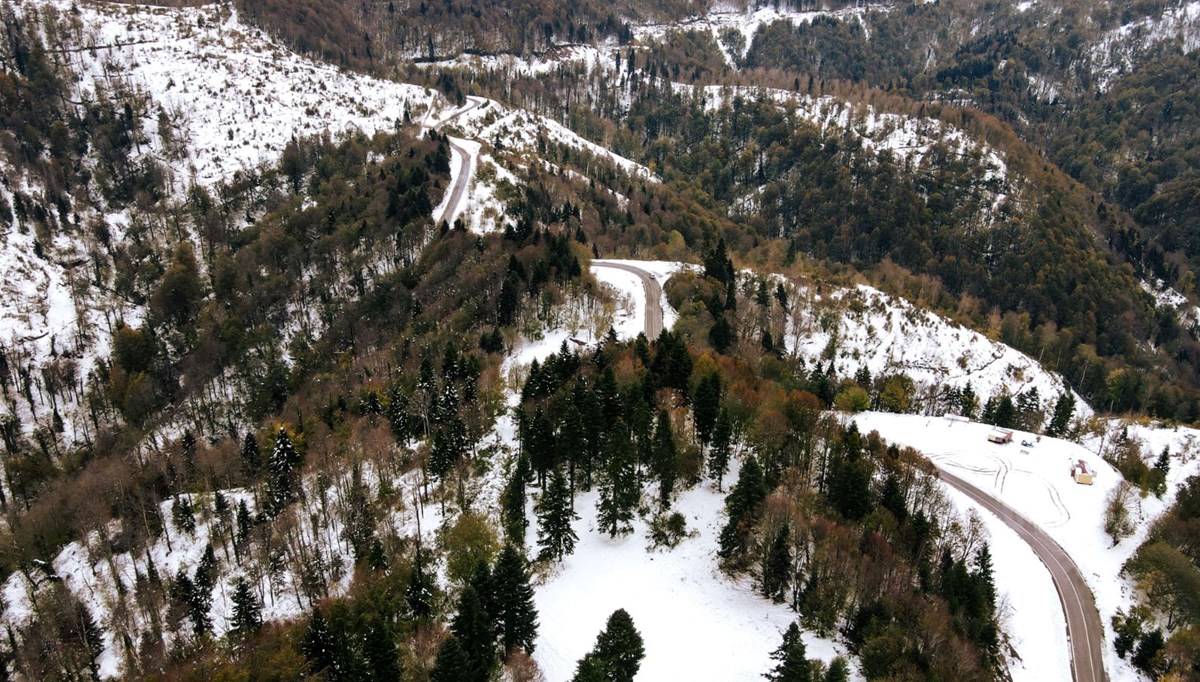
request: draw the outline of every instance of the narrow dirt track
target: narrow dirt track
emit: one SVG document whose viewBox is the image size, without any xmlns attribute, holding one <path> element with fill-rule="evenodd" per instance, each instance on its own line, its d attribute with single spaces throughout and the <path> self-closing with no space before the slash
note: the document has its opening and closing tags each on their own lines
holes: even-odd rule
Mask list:
<svg viewBox="0 0 1200 682">
<path fill-rule="evenodd" d="M 1012 529 L 1027 543 L 1049 571 L 1059 596 L 1065 614 L 1070 648 L 1072 672 L 1075 682 L 1103 682 L 1107 681 L 1103 661 L 1104 630 L 1091 592 L 1074 563 L 1062 548 L 1049 535 L 1004 504 L 972 484 L 944 470 L 938 469 L 942 480 L 959 490 L 991 512 Z"/>
<path fill-rule="evenodd" d="M 656 340 L 663 330 L 663 312 L 661 304 L 661 286 L 653 274 L 646 270 L 624 263 L 617 263 L 600 260 L 592 260 L 591 267 L 603 267 L 625 271 L 637 275 L 642 282 L 645 293 L 645 307 L 646 311 L 644 332 L 648 340 Z"/>
</svg>

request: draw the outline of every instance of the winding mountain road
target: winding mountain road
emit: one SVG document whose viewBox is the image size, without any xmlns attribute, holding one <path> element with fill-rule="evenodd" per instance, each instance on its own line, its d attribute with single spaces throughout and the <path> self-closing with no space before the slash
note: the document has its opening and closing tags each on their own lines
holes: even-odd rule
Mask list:
<svg viewBox="0 0 1200 682">
<path fill-rule="evenodd" d="M 1104 631 L 1092 594 L 1075 564 L 1058 543 L 1042 530 L 1006 505 L 974 485 L 944 470 L 938 468 L 942 479 L 994 514 L 1017 533 L 1031 548 L 1048 570 L 1058 593 L 1066 617 L 1067 631 L 1070 647 L 1072 673 L 1075 682 L 1103 682 L 1107 681 L 1103 661 Z"/>
<path fill-rule="evenodd" d="M 459 167 L 453 184 L 449 191 L 449 199 L 438 221 L 453 225 L 456 219 L 462 214 L 469 196 L 469 190 L 476 166 L 479 149 L 476 143 L 447 135 L 448 143 L 458 157 Z M 450 115 L 431 124 L 426 121 L 425 126 L 434 130 L 439 130 L 470 111 L 487 105 L 488 100 L 480 97 L 468 96 L 465 104 L 453 111 Z"/>
<path fill-rule="evenodd" d="M 652 341 L 656 340 L 663 330 L 663 311 L 661 303 L 662 292 L 661 287 L 655 275 L 649 271 L 629 264 L 602 260 L 593 260 L 590 266 L 616 269 L 631 273 L 639 277 L 642 282 L 645 294 L 645 325 L 644 332 L 648 340 Z"/>
</svg>

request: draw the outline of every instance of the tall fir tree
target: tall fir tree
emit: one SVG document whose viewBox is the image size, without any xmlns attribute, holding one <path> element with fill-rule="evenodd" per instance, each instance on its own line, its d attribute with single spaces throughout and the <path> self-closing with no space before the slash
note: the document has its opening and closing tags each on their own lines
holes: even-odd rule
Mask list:
<svg viewBox="0 0 1200 682">
<path fill-rule="evenodd" d="M 713 433 L 720 408 L 721 393 L 722 391 L 720 374 L 715 371 L 702 378 L 698 384 L 693 401 L 693 414 L 696 432 L 702 446 L 708 446 L 713 438 Z"/>
<path fill-rule="evenodd" d="M 528 522 L 526 511 L 526 486 L 529 475 L 529 467 L 527 458 L 523 454 L 518 456 L 509 479 L 502 494 L 501 503 L 501 519 L 508 540 L 517 544 L 524 544 Z"/>
<path fill-rule="evenodd" d="M 764 596 L 776 602 L 783 602 L 784 594 L 789 584 L 792 573 L 791 535 L 789 523 L 784 522 L 773 536 L 767 548 L 762 567 L 762 586 Z"/>
<path fill-rule="evenodd" d="M 822 682 L 849 682 L 850 677 L 849 672 L 849 667 L 845 659 L 840 656 L 836 656 L 830 663 Z"/>
<path fill-rule="evenodd" d="M 298 480 L 298 469 L 302 461 L 287 431 L 281 427 L 277 434 L 274 448 L 268 460 L 269 479 L 268 484 L 268 510 L 271 516 L 277 516 L 295 497 Z"/>
<path fill-rule="evenodd" d="M 1049 426 L 1047 427 L 1046 434 L 1052 437 L 1060 437 L 1065 436 L 1070 428 L 1070 422 L 1074 414 L 1076 404 L 1072 392 L 1068 389 L 1061 394 L 1056 401 Z"/>
<path fill-rule="evenodd" d="M 311 618 L 301 637 L 300 650 L 309 662 L 309 668 L 315 673 L 326 671 L 331 679 L 337 674 L 337 667 L 336 640 L 328 622 L 321 609 L 317 607 L 313 611 Z"/>
<path fill-rule="evenodd" d="M 429 560 L 426 555 L 426 551 L 418 548 L 413 563 L 404 595 L 406 605 L 413 618 L 420 620 L 427 620 L 432 618 L 436 587 L 435 576 L 425 567 Z"/>
<path fill-rule="evenodd" d="M 363 622 L 364 631 L 362 648 L 367 670 L 373 679 L 378 681 L 399 680 L 402 673 L 396 639 L 391 627 L 385 619 L 373 614 Z"/>
<path fill-rule="evenodd" d="M 457 612 L 451 624 L 451 631 L 461 646 L 469 665 L 469 674 L 459 682 L 488 682 L 496 666 L 495 635 L 489 615 L 474 588 L 468 584 L 460 595 Z"/>
<path fill-rule="evenodd" d="M 439 648 L 433 669 L 431 670 L 429 678 L 430 682 L 465 682 L 474 678 L 471 666 L 472 664 L 457 637 L 452 635 L 443 641 Z"/>
<path fill-rule="evenodd" d="M 653 472 L 659 483 L 659 500 L 661 508 L 668 509 L 678 476 L 677 453 L 669 414 L 664 410 L 660 410 L 658 416 L 653 437 L 652 464 Z"/>
<path fill-rule="evenodd" d="M 766 497 L 767 492 L 762 470 L 755 457 L 749 456 L 742 466 L 738 481 L 726 498 L 725 506 L 728 519 L 720 534 L 718 554 L 724 560 L 735 560 L 743 557 L 746 552 L 749 532 L 757 520 Z"/>
<path fill-rule="evenodd" d="M 393 384 L 389 391 L 389 400 L 386 412 L 391 432 L 397 443 L 406 443 L 413 435 L 412 421 L 408 412 L 409 398 L 401 389 L 399 384 Z"/>
<path fill-rule="evenodd" d="M 606 461 L 604 474 L 601 480 L 597 505 L 599 528 L 613 538 L 632 532 L 632 523 L 639 500 L 640 494 L 633 454 L 633 446 L 629 439 L 628 428 L 619 419 L 606 439 Z"/>
<path fill-rule="evenodd" d="M 580 661 L 574 681 L 579 682 L 590 682 L 594 680 L 604 680 L 608 682 L 632 682 L 638 671 L 645 654 L 643 639 L 634 624 L 632 619 L 624 609 L 618 609 L 611 614 L 604 629 L 599 635 L 593 649 Z"/>
<path fill-rule="evenodd" d="M 713 430 L 712 445 L 709 453 L 708 464 L 709 475 L 716 480 L 719 493 L 723 490 L 723 478 L 728 470 L 732 447 L 733 435 L 732 422 L 727 410 L 723 408 L 719 412 Z"/>
<path fill-rule="evenodd" d="M 233 595 L 231 599 L 233 603 L 233 613 L 230 623 L 231 632 L 239 639 L 255 634 L 262 628 L 262 606 L 253 590 L 244 578 L 240 577 L 234 583 Z"/>
<path fill-rule="evenodd" d="M 812 664 L 808 661 L 805 647 L 798 625 L 793 621 L 784 633 L 783 640 L 779 647 L 770 656 L 776 663 L 773 669 L 763 676 L 771 682 L 812 682 Z"/>
<path fill-rule="evenodd" d="M 538 561 L 558 561 L 573 552 L 578 537 L 571 526 L 572 521 L 579 518 L 571 506 L 571 495 L 564 476 L 560 469 L 556 468 L 551 472 L 549 482 L 538 501 L 536 509 L 539 521 L 537 542 L 539 547 Z"/>
<path fill-rule="evenodd" d="M 511 542 L 505 545 L 496 561 L 492 576 L 495 599 L 495 618 L 502 646 L 507 657 L 518 647 L 528 653 L 533 651 L 538 629 L 537 611 L 533 599 L 534 593 L 530 583 L 530 577 L 526 560 Z"/>
</svg>

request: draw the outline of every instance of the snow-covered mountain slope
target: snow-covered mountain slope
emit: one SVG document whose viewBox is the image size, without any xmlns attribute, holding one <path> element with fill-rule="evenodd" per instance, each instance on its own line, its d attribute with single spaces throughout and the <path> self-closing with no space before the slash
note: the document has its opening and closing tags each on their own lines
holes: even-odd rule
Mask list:
<svg viewBox="0 0 1200 682">
<path fill-rule="evenodd" d="M 1164 42 L 1176 41 L 1181 51 L 1187 53 L 1200 48 L 1200 1 L 1193 0 L 1163 9 L 1162 15 L 1146 17 L 1120 26 L 1106 33 L 1090 47 L 1089 56 L 1093 72 L 1098 76 L 1099 86 L 1102 90 L 1114 79 L 1134 69 L 1146 51 Z"/>
<path fill-rule="evenodd" d="M 493 100 L 484 100 L 484 105 L 473 108 L 449 123 L 450 128 L 459 131 L 466 137 L 490 144 L 494 149 L 529 157 L 537 153 L 539 141 L 561 144 L 607 160 L 626 173 L 653 181 L 657 177 L 647 168 L 575 133 L 557 121 L 525 110 L 508 108 Z"/>
<path fill-rule="evenodd" d="M 656 39 L 673 30 L 697 30 L 710 32 L 729 65 L 735 68 L 739 60 L 745 57 L 755 36 L 761 27 L 782 21 L 788 22 L 794 25 L 810 23 L 819 17 L 831 17 L 862 22 L 862 15 L 869 10 L 888 11 L 889 5 L 873 5 L 866 3 L 860 6 L 837 10 L 821 9 L 798 11 L 772 6 L 753 7 L 748 2 L 743 9 L 728 3 L 717 3 L 709 13 L 692 21 L 673 24 L 648 24 L 635 27 L 634 35 L 643 39 Z M 862 27 L 868 29 L 864 21 Z"/>
<path fill-rule="evenodd" d="M 792 307 L 785 340 L 787 350 L 811 364 L 832 362 L 838 376 L 853 376 L 860 367 L 866 366 L 874 377 L 901 372 L 913 379 L 917 395 L 935 395 L 944 387 L 965 388 L 969 383 L 982 404 L 988 397 L 1005 392 L 1013 396 L 1036 389 L 1042 405 L 1049 406 L 1067 387 L 1061 376 L 1043 367 L 1036 360 L 1008 346 L 870 286 L 861 284 L 851 288 L 831 288 L 807 284 L 793 287 L 790 297 Z M 1076 393 L 1077 415 L 1088 415 L 1092 411 Z"/>
<path fill-rule="evenodd" d="M 25 2 L 15 8 L 25 18 L 57 16 L 60 29 L 51 48 L 60 53 L 77 76 L 75 101 L 94 101 L 117 90 L 146 99 L 145 118 L 138 122 L 146 142 L 137 146 L 132 162 L 149 157 L 169 169 L 168 188 L 177 197 L 184 197 L 190 184 L 212 185 L 263 164 L 277 162 L 289 140 L 303 136 L 391 130 L 409 118 L 423 116 L 437 96 L 427 89 L 347 73 L 294 54 L 244 22 L 226 4 L 177 9 L 106 3 Z M 95 282 L 90 250 L 100 248 L 81 226 L 102 223 L 118 244 L 124 239 L 131 219 L 128 211 L 93 212 L 87 205 L 73 205 L 75 229 L 57 231 L 49 241 L 39 240 L 15 208 L 15 193 L 38 197 L 42 190 L 30 178 L 0 162 L 0 170 L 7 179 L 0 196 L 16 217 L 13 229 L 0 236 L 0 343 L 10 372 L 29 386 L 27 399 L 10 401 L 9 408 L 28 430 L 37 422 L 62 421 L 68 440 L 81 440 L 80 400 L 97 359 L 108 355 L 108 341 L 119 322 L 138 325 L 145 311 Z M 58 397 L 48 390 L 50 383 L 71 388 Z"/>
<path fill-rule="evenodd" d="M 234 173 L 278 160 L 289 139 L 327 133 L 388 130 L 422 116 L 435 100 L 435 93 L 424 88 L 352 74 L 295 54 L 258 29 L 245 24 L 227 4 L 175 9 L 118 4 L 78 3 L 79 30 L 67 48 L 96 48 L 73 53 L 81 97 L 91 96 L 112 78 L 119 78 L 150 97 L 167 114 L 176 138 L 186 142 L 186 158 L 174 161 L 165 152 L 162 139 L 156 136 L 152 152 L 172 165 L 177 188 L 193 182 L 207 185 L 232 178 Z M 152 131 L 157 123 L 143 120 L 143 126 Z"/>
</svg>

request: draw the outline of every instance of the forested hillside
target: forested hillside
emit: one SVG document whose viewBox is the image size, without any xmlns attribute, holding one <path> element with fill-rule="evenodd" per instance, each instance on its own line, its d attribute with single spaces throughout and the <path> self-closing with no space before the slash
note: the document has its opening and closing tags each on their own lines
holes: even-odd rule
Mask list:
<svg viewBox="0 0 1200 682">
<path fill-rule="evenodd" d="M 635 553 L 646 571 L 685 543 L 712 542 L 719 556 L 694 570 L 789 626 L 760 651 L 768 680 L 1007 680 L 1017 664 L 983 526 L 947 495 L 931 461 L 840 418 L 861 410 L 957 416 L 1034 434 L 1090 442 L 1163 516 L 1135 515 L 1128 486 L 1102 522 L 1116 544 L 1143 524 L 1125 576 L 1143 605 L 1118 615 L 1107 640 L 1136 673 L 1196 680 L 1196 479 L 1166 491 L 1170 467 L 1191 467 L 1186 450 L 1147 453 L 1105 420 L 1120 415 L 1186 427 L 1200 421 L 1200 316 L 1193 279 L 1200 261 L 1196 121 L 1200 5 L 1172 0 L 707 3 L 279 0 L 141 5 L 0 0 L 0 512 L 0 679 L 542 680 L 542 660 L 581 679 L 632 679 L 655 645 L 634 604 L 617 605 L 590 651 L 536 651 L 554 640 L 534 608 L 539 590 L 569 573 L 580 531 Z M 674 327 L 655 340 L 610 328 L 623 297 L 589 272 L 598 257 L 670 260 L 659 281 Z"/>
</svg>

